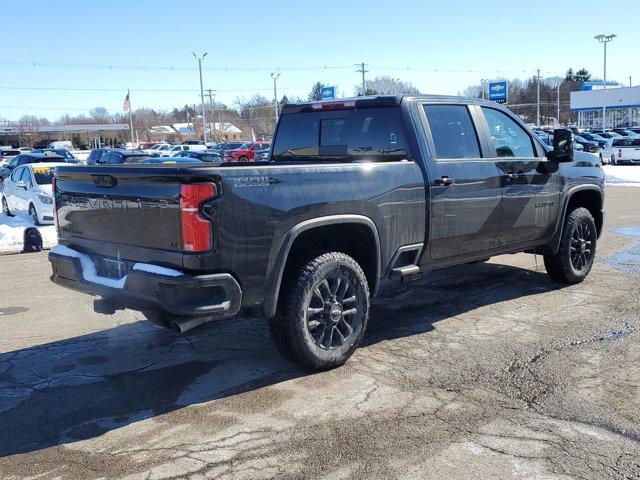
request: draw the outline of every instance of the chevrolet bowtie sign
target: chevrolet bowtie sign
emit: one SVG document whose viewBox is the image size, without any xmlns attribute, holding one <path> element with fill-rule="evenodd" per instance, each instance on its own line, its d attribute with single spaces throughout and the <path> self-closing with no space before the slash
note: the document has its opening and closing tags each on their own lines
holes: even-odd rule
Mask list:
<svg viewBox="0 0 640 480">
<path fill-rule="evenodd" d="M 501 81 L 499 82 L 491 82 L 489 85 L 489 99 L 498 103 L 506 103 L 508 98 L 508 83 L 505 81 Z"/>
</svg>

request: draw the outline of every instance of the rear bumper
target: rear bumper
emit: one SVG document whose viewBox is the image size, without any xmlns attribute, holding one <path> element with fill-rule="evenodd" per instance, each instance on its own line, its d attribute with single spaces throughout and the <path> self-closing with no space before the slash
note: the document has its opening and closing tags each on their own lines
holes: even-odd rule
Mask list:
<svg viewBox="0 0 640 480">
<path fill-rule="evenodd" d="M 143 310 L 147 309 L 164 311 L 181 316 L 204 316 L 218 318 L 226 318 L 237 314 L 241 308 L 242 294 L 240 286 L 233 276 L 226 273 L 218 274 L 169 276 L 153 272 L 131 269 L 118 286 L 113 286 L 114 280 L 93 276 L 91 282 L 85 278 L 82 261 L 78 258 L 57 253 L 53 251 L 48 254 L 53 270 L 51 280 L 56 284 L 74 290 L 101 297 L 110 303 L 114 309 L 129 308 L 135 310 Z M 87 269 L 87 258 L 83 258 L 85 270 Z M 101 284 L 101 279 L 112 285 Z"/>
</svg>

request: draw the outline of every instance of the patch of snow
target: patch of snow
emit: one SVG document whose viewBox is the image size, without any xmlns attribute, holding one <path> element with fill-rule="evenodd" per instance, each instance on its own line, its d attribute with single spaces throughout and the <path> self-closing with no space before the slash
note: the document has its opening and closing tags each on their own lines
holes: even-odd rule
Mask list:
<svg viewBox="0 0 640 480">
<path fill-rule="evenodd" d="M 57 244 L 57 234 L 53 225 L 41 226 L 36 227 L 30 217 L 19 215 L 12 217 L 7 216 L 6 214 L 0 213 L 0 254 L 21 253 L 24 248 L 24 233 L 27 228 L 37 228 L 43 240 L 43 248 L 48 249 Z"/>
<path fill-rule="evenodd" d="M 126 281 L 127 275 L 126 275 L 120 279 L 115 279 L 99 276 L 95 264 L 88 255 L 82 253 L 72 249 L 64 245 L 57 245 L 50 249 L 52 253 L 70 258 L 76 258 L 80 260 L 81 267 L 84 280 L 88 282 L 122 290 Z"/>
<path fill-rule="evenodd" d="M 183 272 L 176 270 L 172 269 L 151 264 L 141 263 L 137 263 L 133 265 L 133 270 L 135 270 L 155 274 L 172 277 L 176 277 L 184 275 Z"/>
<path fill-rule="evenodd" d="M 602 167 L 606 176 L 605 182 L 610 185 L 627 186 L 633 186 L 640 187 L 640 165 L 605 165 Z"/>
</svg>

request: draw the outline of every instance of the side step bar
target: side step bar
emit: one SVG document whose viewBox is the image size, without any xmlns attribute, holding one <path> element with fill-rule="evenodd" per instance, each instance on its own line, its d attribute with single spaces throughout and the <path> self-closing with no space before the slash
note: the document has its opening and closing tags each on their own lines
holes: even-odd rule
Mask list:
<svg viewBox="0 0 640 480">
<path fill-rule="evenodd" d="M 421 252 L 423 248 L 423 243 L 401 246 L 394 255 L 389 264 L 388 275 L 391 278 L 403 277 L 419 273 L 420 269 L 418 265 Z"/>
</svg>

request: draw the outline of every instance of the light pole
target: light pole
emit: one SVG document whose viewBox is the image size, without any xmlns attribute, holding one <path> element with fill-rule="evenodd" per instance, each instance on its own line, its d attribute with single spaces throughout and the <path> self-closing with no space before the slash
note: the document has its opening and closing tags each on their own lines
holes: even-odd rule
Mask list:
<svg viewBox="0 0 640 480">
<path fill-rule="evenodd" d="M 604 89 L 603 98 L 603 102 L 602 117 L 603 115 L 602 124 L 602 129 L 605 130 L 606 128 L 606 86 L 607 88 L 606 79 L 606 73 L 607 51 L 607 43 L 618 35 L 612 34 L 607 35 L 601 34 L 594 36 L 594 38 L 604 45 L 604 60 L 603 91 Z"/>
<path fill-rule="evenodd" d="M 536 85 L 537 83 L 536 98 L 537 98 L 536 103 L 536 125 L 540 127 L 540 69 L 537 69 L 537 80 Z"/>
<path fill-rule="evenodd" d="M 278 73 L 272 72 L 271 75 L 272 80 L 273 78 L 274 90 L 274 101 L 275 117 L 275 121 L 277 125 L 278 119 L 278 114 L 279 114 L 278 110 L 277 89 L 277 80 L 281 73 L 279 71 Z"/>
<path fill-rule="evenodd" d="M 205 146 L 207 142 L 206 125 L 206 117 L 205 111 L 204 92 L 203 87 L 202 72 L 201 63 L 204 58 L 208 54 L 205 52 L 202 57 L 198 58 L 195 52 L 192 52 L 194 58 L 198 61 L 199 71 L 200 84 L 201 96 L 202 114 L 203 126 L 203 139 Z"/>
</svg>

